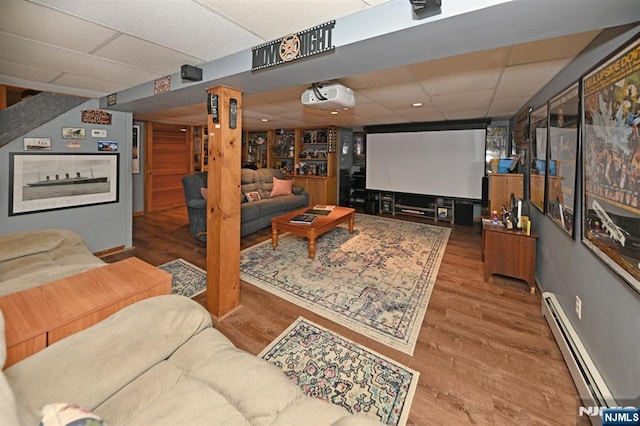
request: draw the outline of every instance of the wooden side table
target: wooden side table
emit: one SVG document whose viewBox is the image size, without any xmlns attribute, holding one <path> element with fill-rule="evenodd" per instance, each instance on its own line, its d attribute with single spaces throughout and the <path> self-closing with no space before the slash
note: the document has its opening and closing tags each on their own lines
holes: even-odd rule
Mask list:
<svg viewBox="0 0 640 426">
<path fill-rule="evenodd" d="M 510 230 L 502 225 L 483 223 L 482 243 L 484 266 L 484 282 L 490 281 L 492 274 L 499 274 L 526 281 L 530 288 L 531 295 L 535 293 L 536 237 L 535 232 L 528 235 L 524 232 L 516 229 Z"/>
<path fill-rule="evenodd" d="M 0 306 L 5 318 L 5 329 L 7 349 L 7 358 L 5 368 L 63 338 L 86 328 L 106 318 L 124 307 L 149 297 L 171 293 L 172 275 L 137 258 L 133 257 L 95 269 L 81 273 L 30 289 L 0 297 Z"/>
</svg>

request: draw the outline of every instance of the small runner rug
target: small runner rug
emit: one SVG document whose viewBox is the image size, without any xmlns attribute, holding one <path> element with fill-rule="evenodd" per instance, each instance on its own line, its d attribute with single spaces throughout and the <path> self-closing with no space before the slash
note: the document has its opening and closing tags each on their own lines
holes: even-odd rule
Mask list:
<svg viewBox="0 0 640 426">
<path fill-rule="evenodd" d="M 206 272 L 200 268 L 180 258 L 157 267 L 173 275 L 172 276 L 172 294 L 177 294 L 189 297 L 193 297 L 205 291 L 207 283 Z"/>
<path fill-rule="evenodd" d="M 312 322 L 301 317 L 259 354 L 260 357 L 277 366 L 309 396 L 324 400 L 343 407 L 352 413 L 361 413 L 374 417 L 389 425 L 405 425 L 408 417 L 419 376 L 418 372 L 385 357 Z"/>
<path fill-rule="evenodd" d="M 280 236 L 278 246 L 274 251 L 269 240 L 241 251 L 240 278 L 245 281 L 335 322 L 408 354 L 412 355 L 451 229 L 431 225 L 356 213 L 354 234 L 349 233 L 347 224 L 342 224 L 317 239 L 315 260 L 308 259 L 308 242 L 306 238 L 287 233 Z"/>
</svg>

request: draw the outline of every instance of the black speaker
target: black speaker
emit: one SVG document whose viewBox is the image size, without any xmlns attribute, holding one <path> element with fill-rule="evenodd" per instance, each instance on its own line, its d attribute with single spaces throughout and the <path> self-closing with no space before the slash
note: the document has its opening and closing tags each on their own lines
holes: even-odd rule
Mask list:
<svg viewBox="0 0 640 426">
<path fill-rule="evenodd" d="M 414 14 L 417 19 L 421 19 L 441 13 L 441 0 L 409 0 L 412 6 Z"/>
<path fill-rule="evenodd" d="M 454 210 L 454 224 L 457 225 L 469 226 L 473 226 L 473 203 L 466 201 L 455 201 Z"/>
<path fill-rule="evenodd" d="M 489 186 L 489 180 L 487 176 L 483 176 L 485 177 L 482 177 L 482 192 L 481 207 L 484 208 L 488 208 L 489 206 L 489 201 L 488 197 L 489 191 L 488 184 Z"/>
<path fill-rule="evenodd" d="M 185 64 L 181 66 L 181 77 L 183 80 L 196 81 L 202 81 L 202 69 L 197 67 Z"/>
</svg>

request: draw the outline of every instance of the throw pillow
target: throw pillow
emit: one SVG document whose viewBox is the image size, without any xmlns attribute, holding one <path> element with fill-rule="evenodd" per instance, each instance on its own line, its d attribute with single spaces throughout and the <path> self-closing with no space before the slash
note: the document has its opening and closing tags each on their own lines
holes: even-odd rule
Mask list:
<svg viewBox="0 0 640 426">
<path fill-rule="evenodd" d="M 207 199 L 208 193 L 208 189 L 204 187 L 201 187 L 200 190 L 202 196 L 206 201 Z"/>
<path fill-rule="evenodd" d="M 287 195 L 292 195 L 292 188 L 293 180 L 287 180 L 279 179 L 273 176 L 273 187 L 272 191 L 270 195 L 271 197 L 275 197 Z"/>
<path fill-rule="evenodd" d="M 260 200 L 261 199 L 260 194 L 256 191 L 251 191 L 253 192 L 246 193 L 245 196 L 247 202 L 251 202 Z"/>
<path fill-rule="evenodd" d="M 40 422 L 40 426 L 104 426 L 104 422 L 100 417 L 88 410 L 81 408 L 76 405 L 63 403 L 55 403 L 45 405 L 42 410 L 42 417 Z"/>
</svg>

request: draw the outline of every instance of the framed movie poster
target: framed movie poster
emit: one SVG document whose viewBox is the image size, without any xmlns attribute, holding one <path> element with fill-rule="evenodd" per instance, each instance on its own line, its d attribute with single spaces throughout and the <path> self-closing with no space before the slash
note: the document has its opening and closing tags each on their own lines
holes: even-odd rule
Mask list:
<svg viewBox="0 0 640 426">
<path fill-rule="evenodd" d="M 534 206 L 544 212 L 545 189 L 546 185 L 545 179 L 547 151 L 547 136 L 548 128 L 547 105 L 544 105 L 531 113 L 530 124 L 530 156 L 531 160 L 530 169 L 530 200 Z"/>
<path fill-rule="evenodd" d="M 634 290 L 640 293 L 640 204 L 638 194 L 640 190 L 640 94 L 639 90 L 640 84 L 640 37 L 636 38 L 592 71 L 582 78 L 582 97 L 584 113 L 583 126 L 583 154 L 584 186 L 582 242 L 606 264 L 627 281 Z"/>
<path fill-rule="evenodd" d="M 547 161 L 547 185 L 548 191 L 546 212 L 563 230 L 573 238 L 574 234 L 575 211 L 574 211 L 578 146 L 579 118 L 579 91 L 578 82 L 549 101 L 549 157 Z"/>
<path fill-rule="evenodd" d="M 365 166 L 366 162 L 365 136 L 363 132 L 355 132 L 353 136 L 353 166 Z"/>
<path fill-rule="evenodd" d="M 141 128 L 140 125 L 133 125 L 132 142 L 132 173 L 136 174 L 140 172 L 139 163 L 140 141 L 140 132 Z"/>
<path fill-rule="evenodd" d="M 10 183 L 9 216 L 44 211 L 115 202 L 118 202 L 118 182 L 119 154 L 115 153 L 102 154 L 64 153 L 10 153 Z"/>
</svg>

